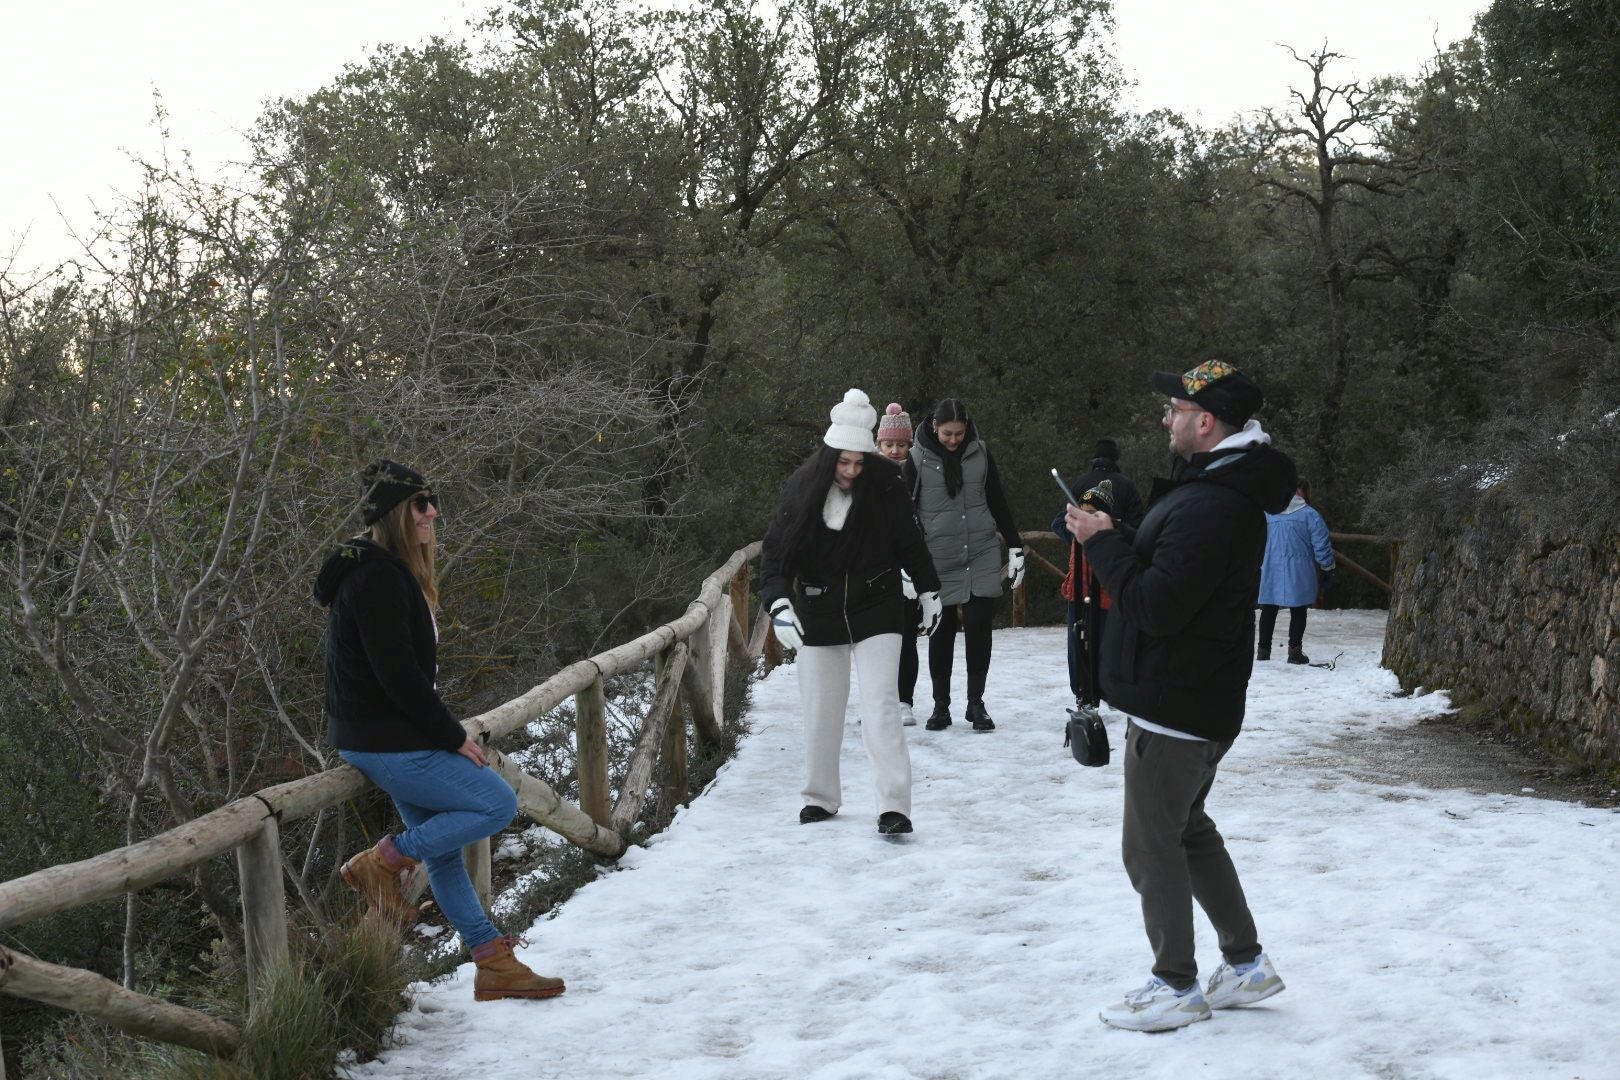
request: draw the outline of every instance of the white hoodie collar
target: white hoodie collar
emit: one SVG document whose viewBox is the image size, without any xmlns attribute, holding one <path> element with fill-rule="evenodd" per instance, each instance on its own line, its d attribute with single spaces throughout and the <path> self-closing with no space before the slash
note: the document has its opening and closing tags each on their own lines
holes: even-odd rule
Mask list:
<svg viewBox="0 0 1620 1080">
<path fill-rule="evenodd" d="M 1272 439 L 1262 428 L 1257 420 L 1251 419 L 1241 429 L 1225 439 L 1211 449 L 1210 454 L 1228 450 L 1248 450 L 1260 445 L 1269 445 Z M 1215 469 L 1230 463 L 1243 455 L 1237 454 L 1228 454 L 1217 458 L 1207 464 L 1206 469 Z"/>
</svg>

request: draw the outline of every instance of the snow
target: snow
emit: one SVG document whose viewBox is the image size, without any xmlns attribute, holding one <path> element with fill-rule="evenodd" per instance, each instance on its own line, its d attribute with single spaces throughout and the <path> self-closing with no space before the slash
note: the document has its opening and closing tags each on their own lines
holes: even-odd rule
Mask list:
<svg viewBox="0 0 1620 1080">
<path fill-rule="evenodd" d="M 998 730 L 978 735 L 961 721 L 963 660 L 956 661 L 958 723 L 941 733 L 911 728 L 916 833 L 900 840 L 877 836 L 870 780 L 853 710 L 846 731 L 843 810 L 829 823 L 800 827 L 801 739 L 794 666 L 779 668 L 754 688 L 750 735 L 713 784 L 671 826 L 529 931 L 525 961 L 568 980 L 568 995 L 551 1001 L 473 1003 L 470 965 L 416 992 L 389 1051 L 348 1071 L 356 1077 L 469 1078 L 1045 1078 L 1049 1077 L 1610 1078 L 1620 1076 L 1612 986 L 1620 958 L 1612 880 L 1620 849 L 1620 813 L 1557 801 L 1377 783 L 1350 775 L 1334 737 L 1406 727 L 1449 707 L 1444 694 L 1397 698 L 1394 676 L 1379 668 L 1383 612 L 1313 612 L 1306 648 L 1323 660 L 1343 650 L 1335 670 L 1257 663 L 1244 733 L 1224 762 L 1207 807 L 1224 832 L 1286 993 L 1173 1033 L 1147 1035 L 1105 1028 L 1096 1010 L 1146 980 L 1151 958 L 1119 856 L 1122 718 L 1105 710 L 1116 755 L 1109 767 L 1082 770 L 1061 745 L 1065 680 L 1062 629 L 998 630 L 986 701 Z M 1212 932 L 1199 914 L 1199 959 L 1206 975 L 1219 960 Z"/>
</svg>

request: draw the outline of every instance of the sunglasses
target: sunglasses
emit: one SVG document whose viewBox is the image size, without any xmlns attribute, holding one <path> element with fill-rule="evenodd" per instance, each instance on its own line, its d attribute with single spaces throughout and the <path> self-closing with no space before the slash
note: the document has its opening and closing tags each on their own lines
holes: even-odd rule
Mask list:
<svg viewBox="0 0 1620 1080">
<path fill-rule="evenodd" d="M 411 498 L 411 504 L 417 512 L 425 513 L 430 506 L 437 511 L 439 505 L 439 501 L 435 493 L 420 493 Z"/>
</svg>

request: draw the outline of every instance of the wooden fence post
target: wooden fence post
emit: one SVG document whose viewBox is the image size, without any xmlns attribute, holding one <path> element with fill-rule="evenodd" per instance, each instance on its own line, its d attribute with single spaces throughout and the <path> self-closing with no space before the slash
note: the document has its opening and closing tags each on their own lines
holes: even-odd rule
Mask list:
<svg viewBox="0 0 1620 1080">
<path fill-rule="evenodd" d="M 261 828 L 235 849 L 241 892 L 248 984 L 250 999 L 256 998 L 269 971 L 287 958 L 288 938 L 284 879 L 278 820 L 273 814 L 265 817 Z"/>
<path fill-rule="evenodd" d="M 590 686 L 575 694 L 576 720 L 576 756 L 581 807 L 598 825 L 611 826 L 611 808 L 609 799 L 605 726 L 605 694 L 602 680 L 599 675 Z"/>
<path fill-rule="evenodd" d="M 667 770 L 667 783 L 666 794 L 672 804 L 684 805 L 687 801 L 688 779 L 687 731 L 682 702 L 688 695 L 677 692 L 669 721 L 665 728 L 661 755 Z M 670 650 L 663 650 L 657 655 L 655 666 L 656 675 L 655 686 L 662 683 L 672 646 Z"/>
<path fill-rule="evenodd" d="M 744 629 L 747 623 L 750 606 L 750 569 L 748 563 L 744 563 L 732 581 L 730 591 L 732 618 L 730 641 L 732 659 L 740 663 L 751 663 L 752 658 L 749 652 L 748 636 Z"/>
<path fill-rule="evenodd" d="M 1027 625 L 1027 603 L 1025 582 L 1021 581 L 1013 591 L 1011 622 L 1011 627 L 1023 627 Z"/>
<path fill-rule="evenodd" d="M 462 851 L 463 860 L 476 893 L 483 904 L 487 907 L 490 901 L 492 885 L 492 859 L 490 838 L 486 837 L 465 846 Z"/>
<path fill-rule="evenodd" d="M 676 706 L 682 680 L 687 672 L 691 648 L 688 642 L 680 641 L 669 651 L 665 671 L 656 691 L 640 736 L 627 764 L 618 802 L 614 809 L 612 828 L 621 835 L 627 834 L 640 814 L 654 769 L 655 759 L 664 742 L 666 727 Z"/>
</svg>

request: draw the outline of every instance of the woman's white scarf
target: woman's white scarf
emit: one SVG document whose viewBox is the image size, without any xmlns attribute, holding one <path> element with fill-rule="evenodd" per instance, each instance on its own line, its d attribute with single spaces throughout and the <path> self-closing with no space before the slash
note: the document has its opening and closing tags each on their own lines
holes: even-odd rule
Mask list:
<svg viewBox="0 0 1620 1080">
<path fill-rule="evenodd" d="M 840 531 L 845 523 L 853 500 L 850 492 L 834 484 L 829 488 L 822 512 L 823 521 L 830 530 Z"/>
</svg>

